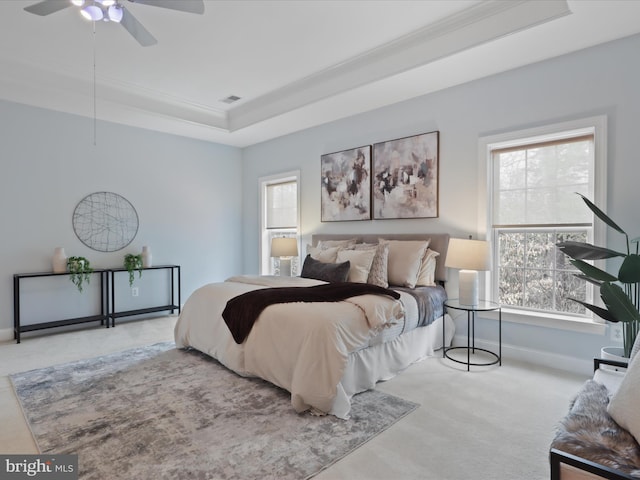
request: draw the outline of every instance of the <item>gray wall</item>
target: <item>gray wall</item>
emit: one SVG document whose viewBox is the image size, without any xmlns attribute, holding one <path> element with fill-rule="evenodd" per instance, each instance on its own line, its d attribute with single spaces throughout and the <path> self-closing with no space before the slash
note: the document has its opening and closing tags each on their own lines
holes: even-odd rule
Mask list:
<svg viewBox="0 0 640 480">
<path fill-rule="evenodd" d="M 480 137 L 579 118 L 605 114 L 608 118 L 608 213 L 633 236 L 640 234 L 640 217 L 638 185 L 637 129 L 640 112 L 640 65 L 636 59 L 640 47 L 640 35 L 625 39 L 500 74 L 286 136 L 245 149 L 243 187 L 245 197 L 244 220 L 244 271 L 250 273 L 258 272 L 259 205 L 257 193 L 259 176 L 300 168 L 301 172 L 302 210 L 301 214 L 303 245 L 312 232 L 341 233 L 362 232 L 450 232 L 454 237 L 477 233 L 478 177 L 486 174 L 478 171 L 478 141 Z M 440 216 L 436 219 L 395 220 L 329 223 L 320 223 L 320 158 L 323 154 L 434 130 L 440 130 Z M 566 361 L 588 371 L 589 359 L 599 353 L 600 346 L 612 343 L 607 336 L 573 332 L 507 322 L 504 329 L 504 343 L 509 354 L 529 359 L 543 354 L 549 364 Z M 495 321 L 487 320 L 478 325 L 477 333 L 491 343 L 496 335 Z"/>
<path fill-rule="evenodd" d="M 0 248 L 0 338 L 12 338 L 13 313 L 12 296 L 12 277 L 14 273 L 50 271 L 53 251 L 56 246 L 64 247 L 67 255 L 85 256 L 97 267 L 121 266 L 125 253 L 140 253 L 143 245 L 148 245 L 152 251 L 154 264 L 179 264 L 182 268 L 182 302 L 195 289 L 208 282 L 221 280 L 242 270 L 242 252 L 236 247 L 241 241 L 242 194 L 242 151 L 236 148 L 99 121 L 97 125 L 97 143 L 93 145 L 93 120 L 82 117 L 0 101 L 0 136 L 2 172 L 0 176 L 0 226 L 2 233 Z M 121 251 L 104 253 L 91 250 L 79 241 L 72 228 L 72 214 L 77 203 L 85 196 L 98 191 L 115 192 L 127 198 L 136 209 L 139 217 L 139 231 L 132 243 Z M 22 302 L 26 320 L 58 319 L 57 315 L 89 314 L 95 303 L 95 292 L 91 289 L 80 294 L 66 278 L 24 282 L 25 293 Z M 166 303 L 166 277 L 148 271 L 136 284 L 141 291 L 137 299 L 130 298 L 126 276 L 119 281 L 125 287 L 121 299 L 121 307 L 126 307 L 128 302 L 134 308 Z"/>
</svg>

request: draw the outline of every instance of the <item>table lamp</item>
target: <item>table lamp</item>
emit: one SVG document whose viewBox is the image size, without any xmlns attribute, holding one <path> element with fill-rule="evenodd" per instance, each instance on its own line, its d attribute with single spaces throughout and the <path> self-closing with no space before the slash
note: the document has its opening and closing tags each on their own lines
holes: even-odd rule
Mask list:
<svg viewBox="0 0 640 480">
<path fill-rule="evenodd" d="M 460 304 L 473 306 L 478 305 L 479 301 L 478 296 L 478 271 L 487 271 L 491 268 L 489 243 L 485 241 L 466 239 L 451 238 L 449 241 L 445 266 L 451 268 L 460 269 L 459 274 L 459 300 Z"/>
<path fill-rule="evenodd" d="M 276 257 L 280 259 L 280 276 L 291 276 L 291 258 L 298 255 L 297 239 L 294 237 L 274 237 L 271 242 L 271 257 Z"/>
</svg>

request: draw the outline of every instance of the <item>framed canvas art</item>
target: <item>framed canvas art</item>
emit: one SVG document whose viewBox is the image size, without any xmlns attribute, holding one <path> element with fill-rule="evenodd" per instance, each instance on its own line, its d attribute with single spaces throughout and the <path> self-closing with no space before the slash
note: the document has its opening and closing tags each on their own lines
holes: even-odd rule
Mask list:
<svg viewBox="0 0 640 480">
<path fill-rule="evenodd" d="M 373 172 L 372 177 L 373 219 L 428 218 L 438 217 L 438 201 L 439 131 L 427 133 L 373 144 Z"/>
<path fill-rule="evenodd" d="M 371 167 L 371 146 L 365 146 L 343 151 L 321 155 L 321 222 L 367 220 L 371 219 L 371 196 L 370 189 Z"/>
</svg>

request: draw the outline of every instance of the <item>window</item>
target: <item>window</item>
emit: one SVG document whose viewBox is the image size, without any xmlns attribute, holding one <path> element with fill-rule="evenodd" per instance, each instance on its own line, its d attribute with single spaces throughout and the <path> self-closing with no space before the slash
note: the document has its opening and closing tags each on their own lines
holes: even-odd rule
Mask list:
<svg viewBox="0 0 640 480">
<path fill-rule="evenodd" d="M 279 259 L 270 256 L 271 240 L 275 237 L 297 237 L 299 222 L 299 197 L 298 192 L 299 172 L 289 172 L 279 175 L 260 179 L 261 201 L 261 244 L 260 248 L 261 256 L 261 274 L 268 275 L 279 274 Z M 292 274 L 296 275 L 299 270 L 299 257 L 294 257 L 291 262 Z"/>
<path fill-rule="evenodd" d="M 489 171 L 489 217 L 488 222 L 494 250 L 491 283 L 491 297 L 502 305 L 521 311 L 542 312 L 591 318 L 591 313 L 568 297 L 593 302 L 593 287 L 572 275 L 577 271 L 568 260 L 555 246 L 558 242 L 570 240 L 594 242 L 594 238 L 601 239 L 601 231 L 594 231 L 594 216 L 576 193 L 581 194 L 601 205 L 605 183 L 604 174 L 604 148 L 597 143 L 604 142 L 604 119 L 599 117 L 591 122 L 585 121 L 570 125 L 554 126 L 536 130 L 533 136 L 523 132 L 511 134 L 503 141 L 486 141 L 486 152 Z"/>
</svg>

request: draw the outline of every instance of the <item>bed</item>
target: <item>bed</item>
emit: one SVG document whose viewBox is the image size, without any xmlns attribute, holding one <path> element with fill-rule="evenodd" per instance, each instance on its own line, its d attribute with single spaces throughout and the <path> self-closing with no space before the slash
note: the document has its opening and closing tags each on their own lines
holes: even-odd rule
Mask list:
<svg viewBox="0 0 640 480">
<path fill-rule="evenodd" d="M 299 412 L 308 411 L 317 414 L 331 414 L 341 418 L 349 418 L 351 396 L 374 387 L 378 381 L 388 380 L 412 364 L 434 354 L 445 343 L 449 345 L 454 333 L 453 320 L 443 313 L 445 270 L 444 264 L 449 238 L 447 234 L 313 235 L 308 251 L 317 258 L 305 258 L 303 273 L 309 277 L 309 265 L 339 269 L 345 258 L 350 258 L 348 282 L 376 283 L 373 265 L 369 264 L 368 281 L 362 281 L 363 271 L 355 271 L 360 258 L 373 256 L 356 252 L 375 250 L 375 263 L 383 258 L 389 270 L 382 273 L 390 284 L 375 286 L 380 292 L 360 294 L 340 301 L 275 303 L 263 309 L 244 338 L 234 338 L 237 333 L 229 319 L 229 306 L 251 300 L 255 296 L 293 288 L 297 293 L 301 287 L 329 288 L 326 279 L 294 277 L 252 276 L 237 276 L 199 288 L 187 299 L 175 327 L 175 341 L 178 348 L 193 348 L 209 355 L 240 375 L 260 377 L 290 392 L 292 406 Z M 397 276 L 408 272 L 411 279 L 416 270 L 416 258 L 422 262 L 418 268 L 423 286 L 400 283 L 406 278 Z M 427 251 L 430 256 L 430 270 L 423 276 Z M 336 257 L 327 262 L 327 256 L 337 251 Z M 386 292 L 395 292 L 396 299 Z"/>
</svg>

